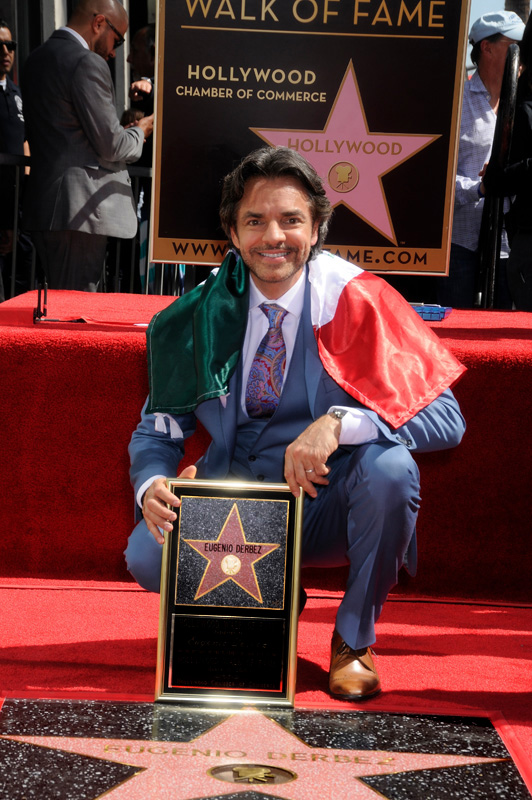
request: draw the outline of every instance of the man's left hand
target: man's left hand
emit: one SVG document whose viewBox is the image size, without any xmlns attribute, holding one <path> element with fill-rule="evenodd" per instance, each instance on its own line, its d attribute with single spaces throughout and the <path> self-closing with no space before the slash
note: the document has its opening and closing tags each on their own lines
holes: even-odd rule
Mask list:
<svg viewBox="0 0 532 800">
<path fill-rule="evenodd" d="M 286 449 L 285 458 L 284 477 L 295 497 L 299 497 L 300 487 L 311 497 L 317 497 L 317 490 L 315 484 L 328 485 L 327 476 L 330 470 L 326 463 L 330 455 L 338 448 L 342 422 L 329 415 L 324 415 L 316 420 L 301 433 Z"/>
<path fill-rule="evenodd" d="M 149 116 L 141 118 L 134 123 L 135 126 L 139 127 L 143 130 L 145 139 L 144 138 L 144 142 L 153 132 L 154 116 L 153 114 Z"/>
</svg>

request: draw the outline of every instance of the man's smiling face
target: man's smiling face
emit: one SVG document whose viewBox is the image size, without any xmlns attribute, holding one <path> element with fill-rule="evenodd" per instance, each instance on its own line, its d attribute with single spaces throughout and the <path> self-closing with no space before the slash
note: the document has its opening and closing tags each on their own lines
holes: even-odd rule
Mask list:
<svg viewBox="0 0 532 800">
<path fill-rule="evenodd" d="M 254 177 L 248 181 L 237 211 L 235 227 L 231 228 L 232 239 L 251 273 L 252 279 L 265 296 L 271 299 L 279 298 L 297 282 L 309 257 L 311 247 L 316 243 L 318 236 L 318 223 L 313 223 L 309 200 L 299 180 L 289 175 L 273 178 Z"/>
</svg>

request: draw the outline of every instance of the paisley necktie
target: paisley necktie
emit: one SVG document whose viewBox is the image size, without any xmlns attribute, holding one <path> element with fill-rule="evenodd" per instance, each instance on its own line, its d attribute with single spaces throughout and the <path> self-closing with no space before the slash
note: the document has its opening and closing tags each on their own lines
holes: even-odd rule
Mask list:
<svg viewBox="0 0 532 800">
<path fill-rule="evenodd" d="M 263 303 L 259 306 L 268 319 L 268 330 L 261 342 L 254 357 L 248 379 L 246 390 L 246 409 L 250 417 L 271 417 L 278 406 L 282 385 L 286 360 L 286 349 L 281 326 L 287 311 L 276 304 Z"/>
</svg>

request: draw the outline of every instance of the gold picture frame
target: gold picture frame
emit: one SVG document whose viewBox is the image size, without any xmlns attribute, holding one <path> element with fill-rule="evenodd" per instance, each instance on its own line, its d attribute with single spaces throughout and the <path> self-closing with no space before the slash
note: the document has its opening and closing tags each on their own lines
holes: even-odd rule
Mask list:
<svg viewBox="0 0 532 800">
<path fill-rule="evenodd" d="M 182 479 L 167 480 L 167 487 L 181 499 L 172 534 L 166 533 L 162 557 L 160 607 L 155 702 L 189 702 L 211 704 L 293 706 L 295 693 L 297 654 L 297 629 L 299 610 L 301 544 L 303 497 L 295 498 L 286 484 Z"/>
</svg>

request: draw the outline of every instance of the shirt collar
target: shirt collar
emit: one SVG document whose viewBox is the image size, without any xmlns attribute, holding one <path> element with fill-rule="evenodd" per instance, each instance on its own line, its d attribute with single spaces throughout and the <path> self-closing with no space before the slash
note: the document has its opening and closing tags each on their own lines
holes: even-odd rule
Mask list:
<svg viewBox="0 0 532 800">
<path fill-rule="evenodd" d="M 62 26 L 59 30 L 68 32 L 70 34 L 75 38 L 87 49 L 89 49 L 88 43 L 86 41 L 78 32 L 67 26 Z"/>
<path fill-rule="evenodd" d="M 250 310 L 257 307 L 263 303 L 270 303 L 274 302 L 298 318 L 300 317 L 303 309 L 305 289 L 305 280 L 307 271 L 307 267 L 305 267 L 300 277 L 294 286 L 293 286 L 283 295 L 279 298 L 273 301 L 265 297 L 261 291 L 256 286 L 252 279 L 250 279 L 249 304 Z"/>
<path fill-rule="evenodd" d="M 485 86 L 478 72 L 479 71 L 475 71 L 469 81 L 471 91 L 480 92 L 487 94 L 489 93 Z"/>
</svg>

